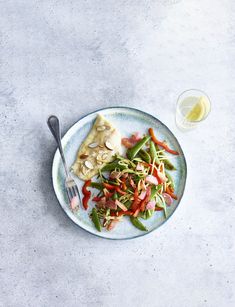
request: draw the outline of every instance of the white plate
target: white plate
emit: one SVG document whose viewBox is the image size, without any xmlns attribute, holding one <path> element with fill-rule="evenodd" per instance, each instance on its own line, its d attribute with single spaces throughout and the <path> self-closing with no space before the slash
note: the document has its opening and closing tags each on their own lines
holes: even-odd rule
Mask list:
<svg viewBox="0 0 235 307">
<path fill-rule="evenodd" d="M 170 130 L 166 126 L 153 116 L 139 110 L 123 107 L 114 107 L 96 111 L 78 120 L 67 132 L 62 139 L 62 145 L 64 149 L 66 161 L 70 167 L 75 160 L 78 149 L 88 133 L 98 113 L 106 117 L 121 132 L 122 136 L 130 136 L 133 132 L 138 131 L 142 133 L 146 133 L 149 127 L 153 128 L 157 136 L 161 140 L 166 140 L 171 148 L 178 151 L 181 155 L 177 156 L 171 155 L 173 163 L 178 170 L 170 172 L 175 182 L 175 192 L 178 196 L 178 200 L 174 202 L 168 209 L 168 219 L 174 212 L 180 201 L 184 191 L 187 171 L 185 158 L 181 148 L 177 140 Z M 128 239 L 138 237 L 147 234 L 156 229 L 166 221 L 162 211 L 155 212 L 151 218 L 143 221 L 149 231 L 145 232 L 139 230 L 133 226 L 127 216 L 110 232 L 102 228 L 102 232 L 98 232 L 95 228 L 89 216 L 91 209 L 94 205 L 91 200 L 89 210 L 85 211 L 82 207 L 76 215 L 70 210 L 64 186 L 65 175 L 59 151 L 57 150 L 54 157 L 52 171 L 52 176 L 55 193 L 61 206 L 72 221 L 85 230 L 98 236 L 110 239 Z M 74 176 L 76 182 L 80 191 L 84 182 Z M 95 194 L 98 190 L 91 189 Z"/>
</svg>

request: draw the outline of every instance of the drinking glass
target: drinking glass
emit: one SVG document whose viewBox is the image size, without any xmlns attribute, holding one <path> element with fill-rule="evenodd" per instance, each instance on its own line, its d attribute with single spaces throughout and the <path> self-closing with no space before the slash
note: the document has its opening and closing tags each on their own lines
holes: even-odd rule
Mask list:
<svg viewBox="0 0 235 307">
<path fill-rule="evenodd" d="M 186 131 L 186 130 L 190 130 L 197 127 L 201 122 L 205 120 L 210 112 L 211 107 L 211 103 L 209 98 L 206 93 L 200 90 L 195 89 L 191 89 L 185 91 L 178 97 L 176 109 L 176 123 L 179 129 Z"/>
</svg>

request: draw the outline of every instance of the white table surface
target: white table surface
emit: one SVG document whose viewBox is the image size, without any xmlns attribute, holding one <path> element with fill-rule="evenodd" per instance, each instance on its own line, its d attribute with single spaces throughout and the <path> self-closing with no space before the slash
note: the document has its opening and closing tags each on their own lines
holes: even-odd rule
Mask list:
<svg viewBox="0 0 235 307">
<path fill-rule="evenodd" d="M 95 1 L 59 1 L 9 0 L 0 2 L 0 189 L 0 306 L 7 307 L 78 306 L 171 307 L 226 307 L 235 306 L 235 263 L 234 232 L 235 210 L 234 195 L 235 147 L 234 134 L 235 106 L 235 63 L 235 2 L 223 0 Z M 173 217 L 158 230 L 143 238 L 126 241 L 111 241 L 97 238 L 80 229 L 70 221 L 61 209 L 53 192 L 50 175 L 52 159 L 56 146 L 46 125 L 48 114 L 56 113 L 63 123 L 63 133 L 80 117 L 96 109 L 115 105 L 130 106 L 144 110 L 156 116 L 174 132 L 183 147 L 188 165 L 188 179 L 184 197 Z M 174 123 L 175 105 L 178 94 L 189 88 L 199 88 L 207 92 L 212 102 L 212 112 L 206 121 L 196 130 L 186 133 L 178 131 Z"/>
</svg>

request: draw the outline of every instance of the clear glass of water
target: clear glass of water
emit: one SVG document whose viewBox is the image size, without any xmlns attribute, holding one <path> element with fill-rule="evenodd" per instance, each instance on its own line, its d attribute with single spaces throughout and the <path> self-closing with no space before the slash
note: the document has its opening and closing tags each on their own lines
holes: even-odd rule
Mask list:
<svg viewBox="0 0 235 307">
<path fill-rule="evenodd" d="M 178 97 L 176 111 L 176 123 L 179 129 L 185 131 L 190 130 L 197 127 L 199 123 L 205 120 L 210 112 L 211 108 L 211 103 L 209 98 L 206 93 L 200 90 L 195 89 L 191 89 L 185 91 Z"/>
</svg>

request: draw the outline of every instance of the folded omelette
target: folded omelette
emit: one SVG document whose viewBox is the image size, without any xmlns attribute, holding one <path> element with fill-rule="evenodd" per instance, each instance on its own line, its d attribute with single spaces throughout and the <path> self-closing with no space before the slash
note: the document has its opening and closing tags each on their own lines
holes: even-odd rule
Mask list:
<svg viewBox="0 0 235 307">
<path fill-rule="evenodd" d="M 102 116 L 103 115 L 98 114 L 93 126 L 90 131 L 83 143 L 81 145 L 78 151 L 76 160 L 72 167 L 72 170 L 80 179 L 85 180 L 91 179 L 95 175 L 98 173 L 99 169 L 103 167 L 106 163 L 111 162 L 114 158 L 115 153 L 119 153 L 121 149 L 121 135 L 113 125 Z"/>
</svg>

